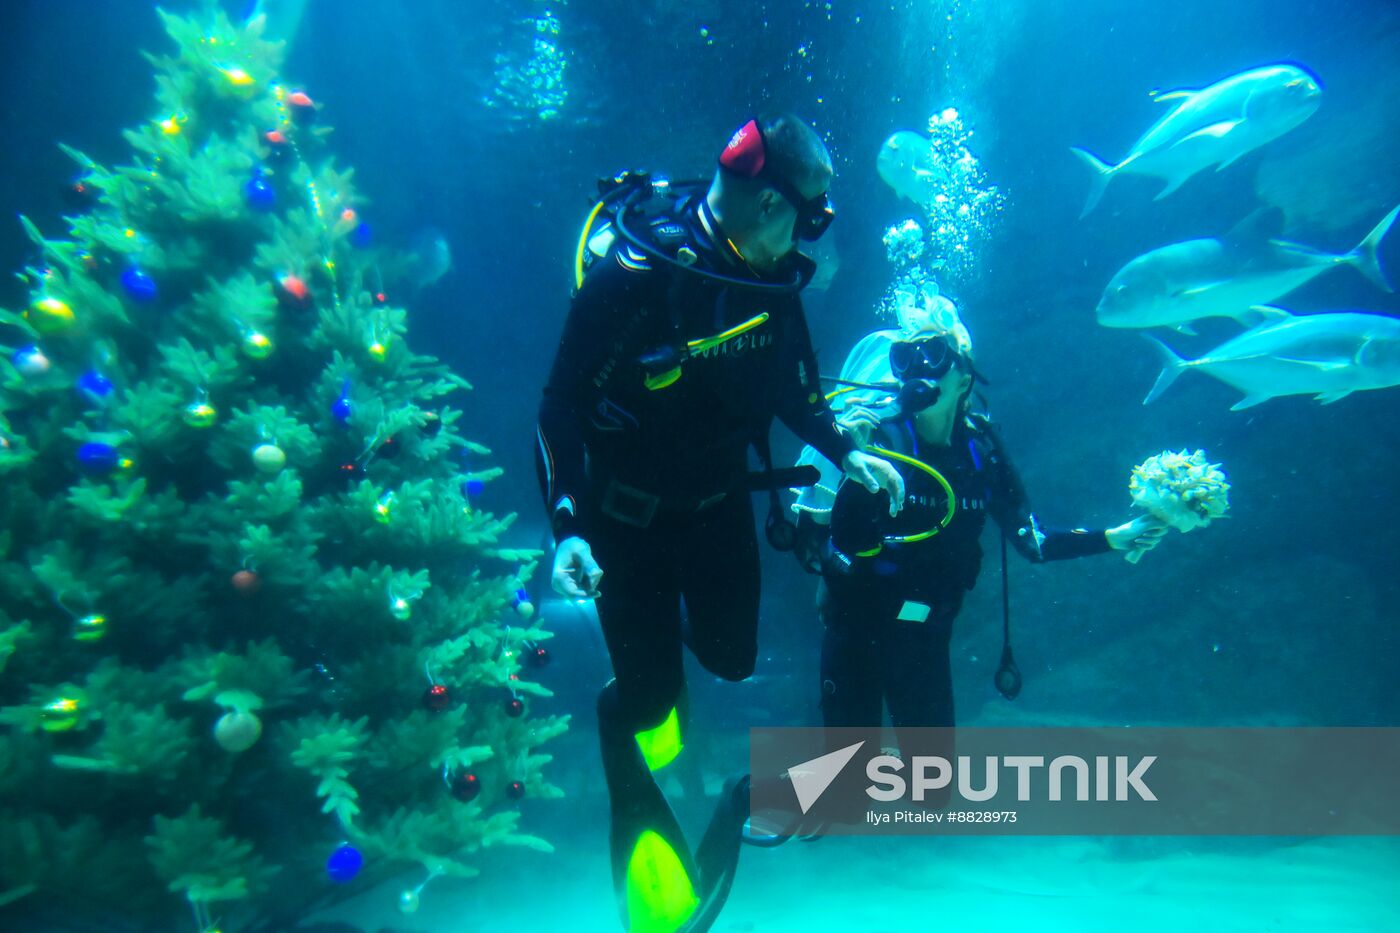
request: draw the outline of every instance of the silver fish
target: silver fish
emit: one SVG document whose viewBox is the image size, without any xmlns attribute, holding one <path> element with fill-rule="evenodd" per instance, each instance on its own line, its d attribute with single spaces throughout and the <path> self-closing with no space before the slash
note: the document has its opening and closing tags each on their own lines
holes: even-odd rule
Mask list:
<svg viewBox="0 0 1400 933">
<path fill-rule="evenodd" d="M 1224 238 L 1203 238 L 1165 246 L 1135 258 L 1116 273 L 1104 291 L 1095 312 L 1100 325 L 1123 328 L 1171 327 L 1185 333 L 1194 333 L 1187 322 L 1212 317 L 1229 317 L 1247 324 L 1260 323 L 1255 307 L 1268 305 L 1330 269 L 1349 264 L 1383 289 L 1394 291 L 1378 260 L 1378 247 L 1400 213 L 1397 206 L 1353 250 L 1338 255 L 1274 238 L 1260 228 L 1260 218 L 1281 225 L 1281 211 L 1270 209 L 1251 216 Z"/>
<path fill-rule="evenodd" d="M 1143 405 L 1157 399 L 1184 371 L 1200 371 L 1242 391 L 1245 396 L 1230 409 L 1237 412 L 1282 395 L 1311 394 L 1324 404 L 1330 404 L 1356 391 L 1400 385 L 1400 320 L 1380 313 L 1339 312 L 1294 316 L 1278 308 L 1264 308 L 1270 320 L 1235 337 L 1195 361 L 1182 358 L 1155 337 L 1143 335 L 1159 349 L 1164 367 Z"/>
<path fill-rule="evenodd" d="M 452 268 L 452 257 L 451 248 L 445 235 L 435 227 L 427 227 L 420 230 L 414 235 L 407 261 L 407 275 L 418 288 L 425 288 L 434 284 L 444 277 Z"/>
<path fill-rule="evenodd" d="M 1111 166 L 1084 149 L 1071 149 L 1093 172 L 1093 183 L 1081 219 L 1094 209 L 1112 178 L 1120 174 L 1138 174 L 1162 178 L 1166 183 L 1155 200 L 1168 196 L 1198 172 L 1211 166 L 1221 171 L 1241 157 L 1303 123 L 1320 106 L 1321 88 L 1319 82 L 1302 67 L 1281 63 L 1240 73 L 1201 90 L 1183 89 L 1153 95 L 1158 102 L 1175 102 L 1173 109 L 1139 138 L 1123 161 Z"/>
<path fill-rule="evenodd" d="M 879 176 L 897 193 L 920 205 L 926 204 L 933 199 L 949 178 L 947 170 L 937 163 L 930 138 L 908 130 L 894 133 L 882 145 L 877 157 L 876 165 Z"/>
</svg>

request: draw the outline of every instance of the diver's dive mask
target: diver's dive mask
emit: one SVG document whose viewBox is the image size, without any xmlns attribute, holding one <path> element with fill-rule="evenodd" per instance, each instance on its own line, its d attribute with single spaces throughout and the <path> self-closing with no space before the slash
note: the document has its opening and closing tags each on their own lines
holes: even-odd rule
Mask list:
<svg viewBox="0 0 1400 933">
<path fill-rule="evenodd" d="M 935 405 L 942 394 L 938 381 L 953 367 L 958 355 L 943 336 L 931 336 L 915 340 L 891 343 L 889 352 L 891 371 L 900 382 L 899 401 L 901 412 L 907 415 L 913 415 Z"/>
<path fill-rule="evenodd" d="M 835 214 L 826 191 L 813 198 L 803 199 L 795 187 L 783 179 L 775 177 L 763 179 L 793 206 L 797 214 L 794 224 L 793 240 L 816 241 L 823 235 L 833 222 Z"/>
<path fill-rule="evenodd" d="M 805 198 L 792 182 L 773 169 L 767 159 L 766 142 L 756 119 L 751 119 L 734 133 L 719 157 L 719 163 L 722 168 L 742 177 L 759 180 L 773 189 L 793 207 L 797 213 L 793 233 L 794 240 L 815 241 L 823 235 L 834 220 L 834 211 L 826 191 L 812 198 Z"/>
</svg>

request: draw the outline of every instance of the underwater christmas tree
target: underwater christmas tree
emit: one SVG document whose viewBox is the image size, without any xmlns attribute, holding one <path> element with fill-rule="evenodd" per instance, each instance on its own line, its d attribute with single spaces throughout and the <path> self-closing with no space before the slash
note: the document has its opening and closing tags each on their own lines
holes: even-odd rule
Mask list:
<svg viewBox="0 0 1400 933">
<path fill-rule="evenodd" d="M 125 134 L 134 151 L 130 164 L 108 169 L 71 150 L 81 167 L 66 237 L 49 239 L 25 219 L 38 259 L 23 275 L 31 300 L 23 312 L 0 310 L 0 871 L 0 912 L 83 911 L 176 929 L 175 910 L 202 930 L 285 929 L 312 908 L 421 865 L 420 878 L 474 875 L 473 856 L 492 844 L 549 845 L 518 830 L 518 799 L 561 795 L 542 775 L 541 745 L 567 728 L 566 717 L 531 717 L 525 698 L 550 694 L 526 673 L 548 660 L 525 588 L 539 553 L 504 546 L 514 513 L 499 518 L 473 504 L 500 470 L 482 464 L 490 451 L 460 434 L 463 416 L 444 397 L 471 387 L 435 359 L 410 352 L 405 309 L 394 305 L 379 275 L 394 259 L 373 247 L 350 172 L 335 169 L 309 95 L 277 83 L 282 46 L 262 39 L 260 18 L 239 27 L 214 12 L 193 20 L 162 14 L 176 54 L 150 58 L 157 71 L 156 118 Z M 399 906 L 415 910 L 421 886 L 409 884 Z"/>
</svg>

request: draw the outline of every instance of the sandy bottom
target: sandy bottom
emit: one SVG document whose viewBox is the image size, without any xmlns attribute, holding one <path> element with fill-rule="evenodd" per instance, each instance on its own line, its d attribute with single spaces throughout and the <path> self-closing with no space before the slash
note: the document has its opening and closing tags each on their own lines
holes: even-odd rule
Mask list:
<svg viewBox="0 0 1400 933">
<path fill-rule="evenodd" d="M 1329 839 L 1287 844 L 1242 839 L 916 838 L 831 837 L 809 843 L 793 842 L 774 850 L 745 848 L 732 894 L 714 933 L 840 931 L 844 933 L 897 933 L 948 928 L 963 933 L 1004 933 L 1009 929 L 1044 931 L 1272 931 L 1400 931 L 1400 838 Z M 617 933 L 622 929 L 613 907 L 601 826 L 591 848 L 564 846 L 552 855 L 510 851 L 488 858 L 482 876 L 470 882 L 436 883 L 423 891 L 419 911 L 403 916 L 395 906 L 403 882 L 372 892 L 318 919 L 342 919 L 372 933 L 382 929 L 472 933 L 491 931 L 571 931 L 581 933 Z"/>
</svg>

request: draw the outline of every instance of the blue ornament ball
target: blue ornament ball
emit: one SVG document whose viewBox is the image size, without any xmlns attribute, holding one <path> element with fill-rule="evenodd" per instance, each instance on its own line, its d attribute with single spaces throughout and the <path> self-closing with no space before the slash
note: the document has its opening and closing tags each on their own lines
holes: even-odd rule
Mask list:
<svg viewBox="0 0 1400 933">
<path fill-rule="evenodd" d="M 353 405 L 350 395 L 351 385 L 347 378 L 342 384 L 340 395 L 331 407 L 331 415 L 342 424 L 347 424 L 353 412 Z"/>
<path fill-rule="evenodd" d="M 266 177 L 259 171 L 247 182 L 244 189 L 245 197 L 250 208 L 256 211 L 264 213 L 272 211 L 276 205 L 276 192 Z"/>
<path fill-rule="evenodd" d="M 99 402 L 107 398 L 112 392 L 114 387 L 110 380 L 97 370 L 89 370 L 81 375 L 77 382 L 77 387 L 80 391 L 94 400 Z"/>
<path fill-rule="evenodd" d="M 331 880 L 339 884 L 344 884 L 349 882 L 357 876 L 363 865 L 363 858 L 360 852 L 349 844 L 342 844 L 329 857 L 326 864 L 326 871 Z"/>
<path fill-rule="evenodd" d="M 478 496 L 484 489 L 485 485 L 484 481 L 477 479 L 466 481 L 462 486 L 463 493 L 466 497 L 471 498 Z"/>
<path fill-rule="evenodd" d="M 373 234 L 372 229 L 366 222 L 360 222 L 351 232 L 349 238 L 352 245 L 357 248 L 362 249 L 368 248 L 373 242 Z"/>
<path fill-rule="evenodd" d="M 80 464 L 83 468 L 91 472 L 98 473 L 108 472 L 117 466 L 119 456 L 117 450 L 111 445 L 98 442 L 89 442 L 84 444 L 79 448 L 77 456 Z"/>
<path fill-rule="evenodd" d="M 156 283 L 151 276 L 136 266 L 130 266 L 121 274 L 121 283 L 124 289 L 131 298 L 140 303 L 149 303 L 156 299 L 158 292 Z"/>
</svg>

